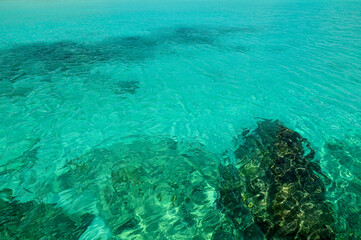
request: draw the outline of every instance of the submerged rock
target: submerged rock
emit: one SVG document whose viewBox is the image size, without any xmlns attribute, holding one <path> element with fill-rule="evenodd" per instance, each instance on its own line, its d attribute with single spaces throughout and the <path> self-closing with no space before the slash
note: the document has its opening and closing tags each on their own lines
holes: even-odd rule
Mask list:
<svg viewBox="0 0 361 240">
<path fill-rule="evenodd" d="M 298 133 L 284 126 L 278 121 L 264 121 L 258 122 L 258 128 L 244 137 L 244 142 L 235 152 L 238 169 L 232 165 L 225 167 L 229 177 L 223 177 L 223 182 L 221 188 L 221 203 L 226 210 L 228 216 L 236 227 L 245 209 L 248 208 L 255 222 L 268 239 L 336 239 L 332 227 L 334 220 L 331 205 L 326 201 L 324 184 L 321 178 L 325 178 L 317 164 L 311 161 L 315 154 L 308 141 Z M 246 229 L 242 229 L 244 235 L 249 234 Z M 252 234 L 258 230 L 251 230 Z"/>
<path fill-rule="evenodd" d="M 24 202 L 19 202 L 11 197 L 11 191 L 7 189 L 1 191 L 2 195 L 6 195 L 5 199 L 0 199 L 0 239 L 48 239 L 78 239 L 83 234 L 94 219 L 94 215 L 88 214 L 69 214 L 52 204 L 38 203 L 34 201 Z"/>
<path fill-rule="evenodd" d="M 135 94 L 137 90 L 139 87 L 139 82 L 137 81 L 121 81 L 114 84 L 113 83 L 112 89 L 115 94 L 120 95 L 127 93 L 131 94 Z"/>
<path fill-rule="evenodd" d="M 209 239 L 220 223 L 221 214 L 215 203 L 217 198 L 218 184 L 217 158 L 201 144 L 193 141 L 179 141 L 168 138 L 137 137 L 133 139 L 124 139 L 120 142 L 104 148 L 95 149 L 69 162 L 55 179 L 52 191 L 66 196 L 69 202 L 67 207 L 71 206 L 75 209 L 77 203 L 81 203 L 81 207 L 99 216 L 110 230 L 114 239 Z M 95 210 L 86 206 L 97 205 Z M 82 199 L 81 195 L 87 195 L 86 199 Z"/>
<path fill-rule="evenodd" d="M 213 231 L 218 225 L 220 221 L 220 214 L 213 203 L 216 199 L 217 169 L 216 159 L 211 153 L 207 152 L 201 144 L 193 143 L 182 143 L 169 139 L 149 139 L 144 141 L 136 141 L 127 145 L 117 145 L 118 151 L 113 146 L 112 151 L 118 152 L 119 161 L 114 163 L 111 172 L 111 178 L 109 184 L 102 189 L 99 205 L 100 213 L 111 230 L 116 239 L 209 239 Z"/>
</svg>

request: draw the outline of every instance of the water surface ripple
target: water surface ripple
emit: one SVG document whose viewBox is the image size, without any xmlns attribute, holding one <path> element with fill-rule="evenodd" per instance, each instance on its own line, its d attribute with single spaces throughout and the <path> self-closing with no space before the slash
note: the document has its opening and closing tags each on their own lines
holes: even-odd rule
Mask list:
<svg viewBox="0 0 361 240">
<path fill-rule="evenodd" d="M 199 1 L 192 3 L 180 0 L 172 3 L 164 1 L 86 2 L 0 1 L 0 210 L 8 227 L 0 221 L 0 238 L 17 239 L 26 231 L 28 238 L 46 239 L 122 239 L 217 239 L 214 230 L 223 225 L 226 217 L 217 201 L 219 197 L 219 164 L 232 157 L 232 153 L 239 144 L 244 129 L 255 129 L 259 119 L 277 119 L 309 141 L 316 154 L 314 160 L 331 183 L 326 186 L 326 198 L 332 203 L 336 239 L 360 239 L 361 216 L 361 1 L 277 1 Z M 239 223 L 242 230 L 252 223 L 252 215 L 245 212 Z M 50 221 L 40 220 L 29 226 L 21 218 L 32 222 L 42 211 Z M 29 231 L 35 227 L 43 230 L 39 232 Z M 72 234 L 64 232 L 64 228 L 72 229 Z"/>
</svg>

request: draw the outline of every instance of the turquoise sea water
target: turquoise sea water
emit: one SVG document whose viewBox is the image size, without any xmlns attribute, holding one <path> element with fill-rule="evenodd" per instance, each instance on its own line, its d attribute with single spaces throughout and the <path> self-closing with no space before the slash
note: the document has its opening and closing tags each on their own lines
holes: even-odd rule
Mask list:
<svg viewBox="0 0 361 240">
<path fill-rule="evenodd" d="M 225 217 L 217 203 L 220 175 L 216 166 L 222 162 L 227 152 L 232 152 L 243 129 L 255 129 L 258 119 L 279 119 L 286 126 L 307 138 L 316 153 L 314 161 L 319 163 L 323 172 L 332 182 L 326 186 L 326 198 L 333 204 L 336 236 L 340 239 L 360 239 L 361 203 L 361 1 L 300 1 L 296 0 L 246 1 L 105 1 L 101 2 L 33 1 L 0 1 L 0 187 L 2 199 L 17 199 L 12 208 L 33 211 L 13 226 L 14 230 L 3 234 L 3 238 L 18 239 L 14 234 L 23 234 L 36 223 L 24 221 L 40 214 L 34 210 L 45 208 L 50 220 L 36 221 L 42 229 L 52 229 L 60 234 L 55 239 L 215 239 L 214 231 Z M 39 239 L 47 234 L 39 231 L 24 239 Z M 6 216 L 12 211 L 0 203 L 0 209 Z M 244 225 L 249 224 L 248 215 L 244 215 Z M 64 237 L 65 228 L 74 233 Z M 58 224 L 70 221 L 69 226 Z"/>
</svg>

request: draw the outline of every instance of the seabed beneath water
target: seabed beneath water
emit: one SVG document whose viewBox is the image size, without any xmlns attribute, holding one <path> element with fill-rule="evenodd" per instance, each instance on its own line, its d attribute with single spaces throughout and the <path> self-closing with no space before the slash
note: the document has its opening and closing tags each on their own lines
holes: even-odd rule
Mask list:
<svg viewBox="0 0 361 240">
<path fill-rule="evenodd" d="M 64 240 L 68 239 L 201 240 L 324 239 L 361 240 L 361 1 L 318 1 L 274 0 L 253 2 L 248 0 L 200 1 L 87 1 L 15 1 L 0 1 L 0 239 Z"/>
</svg>

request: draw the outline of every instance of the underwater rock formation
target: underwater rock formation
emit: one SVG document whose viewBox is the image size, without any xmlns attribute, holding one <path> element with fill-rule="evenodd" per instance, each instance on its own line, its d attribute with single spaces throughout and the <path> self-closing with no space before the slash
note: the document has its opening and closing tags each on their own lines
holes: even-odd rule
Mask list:
<svg viewBox="0 0 361 240">
<path fill-rule="evenodd" d="M 260 240 L 264 239 L 264 235 L 257 225 L 254 222 L 251 214 L 246 206 L 242 202 L 242 182 L 236 168 L 231 165 L 225 166 L 219 164 L 220 184 L 219 195 L 218 208 L 222 210 L 223 214 L 220 226 L 215 231 L 212 237 L 212 240 L 225 239 L 225 240 L 248 239 L 255 239 Z"/>
<path fill-rule="evenodd" d="M 96 212 L 110 230 L 115 239 L 210 239 L 215 228 L 220 224 L 221 214 L 216 205 L 218 180 L 217 159 L 212 153 L 208 152 L 202 144 L 192 141 L 180 141 L 164 137 L 157 138 L 145 137 L 137 137 L 133 139 L 124 139 L 120 142 L 106 147 L 93 150 L 69 162 L 55 180 L 52 191 L 60 194 L 66 193 L 67 198 L 71 197 L 70 204 L 82 202 L 82 207 L 92 204 L 81 199 L 80 195 L 87 195 L 87 201 L 94 201 L 97 207 Z"/>
<path fill-rule="evenodd" d="M 101 193 L 99 204 L 100 213 L 116 238 L 121 239 L 209 239 L 215 227 L 219 224 L 220 214 L 213 203 L 216 198 L 217 173 L 216 168 L 217 164 L 214 156 L 205 150 L 201 144 L 182 144 L 170 139 L 150 139 L 146 141 L 137 141 L 122 148 L 121 161 L 115 162 L 111 170 L 111 182 L 105 186 Z"/>
<path fill-rule="evenodd" d="M 315 154 L 308 141 L 298 133 L 284 126 L 278 121 L 259 121 L 257 130 L 244 135 L 244 142 L 235 152 L 238 168 L 232 165 L 225 167 L 229 177 L 224 177 L 220 194 L 221 205 L 225 208 L 228 216 L 237 228 L 238 220 L 243 214 L 245 207 L 249 209 L 255 222 L 268 239 L 336 239 L 332 226 L 334 222 L 333 211 L 330 204 L 326 201 L 324 184 L 321 178 L 325 178 L 317 164 L 312 161 Z"/>
<path fill-rule="evenodd" d="M 0 199 L 0 239 L 6 240 L 7 239 L 57 239 L 78 239 L 83 234 L 94 219 L 94 215 L 88 214 L 79 215 L 77 214 L 69 214 L 52 204 L 38 203 L 34 201 L 24 202 L 19 202 L 11 197 L 11 190 L 7 189 L 1 191 L 1 195 L 6 197 L 4 199 Z"/>
</svg>

